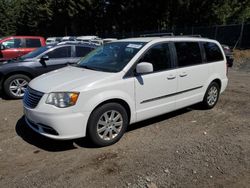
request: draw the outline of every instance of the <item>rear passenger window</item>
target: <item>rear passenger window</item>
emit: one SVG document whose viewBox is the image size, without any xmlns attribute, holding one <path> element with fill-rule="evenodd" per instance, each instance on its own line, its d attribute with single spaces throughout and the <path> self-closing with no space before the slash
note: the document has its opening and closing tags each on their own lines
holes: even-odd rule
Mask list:
<svg viewBox="0 0 250 188">
<path fill-rule="evenodd" d="M 92 48 L 88 47 L 86 47 L 76 46 L 76 57 L 83 57 L 91 51 L 92 51 Z"/>
<path fill-rule="evenodd" d="M 163 44 L 159 44 L 155 46 L 154 46 L 147 51 L 145 55 L 141 58 L 139 62 L 148 62 L 153 64 L 153 68 L 154 72 L 159 71 L 165 70 L 171 68 L 171 63 L 170 52 L 169 47 L 167 43 Z"/>
<path fill-rule="evenodd" d="M 221 51 L 219 47 L 214 43 L 206 42 L 205 44 L 204 42 L 204 47 L 206 55 L 206 59 L 208 63 L 209 62 L 222 61 L 223 60 L 223 56 Z"/>
<path fill-rule="evenodd" d="M 29 48 L 34 48 L 41 47 L 40 39 L 25 39 L 26 43 L 26 47 Z"/>
<path fill-rule="evenodd" d="M 194 65 L 203 63 L 202 62 L 201 52 L 200 50 L 199 43 L 197 42 L 176 42 L 175 45 L 177 56 L 178 63 L 178 67 L 182 67 Z"/>
<path fill-rule="evenodd" d="M 64 58 L 71 57 L 71 47 L 69 46 L 65 46 L 67 47 L 62 47 L 55 49 L 52 51 L 47 53 L 47 55 L 50 56 L 48 57 L 52 59 L 55 58 Z"/>
</svg>

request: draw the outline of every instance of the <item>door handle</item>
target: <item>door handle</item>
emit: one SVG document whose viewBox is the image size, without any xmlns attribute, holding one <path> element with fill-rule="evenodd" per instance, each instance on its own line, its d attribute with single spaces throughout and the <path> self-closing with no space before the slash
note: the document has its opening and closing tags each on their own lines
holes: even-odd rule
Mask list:
<svg viewBox="0 0 250 188">
<path fill-rule="evenodd" d="M 188 75 L 186 72 L 184 72 L 179 75 L 180 77 L 184 77 Z"/>
<path fill-rule="evenodd" d="M 173 75 L 169 75 L 167 78 L 168 80 L 172 80 L 176 78 L 177 77 Z"/>
</svg>

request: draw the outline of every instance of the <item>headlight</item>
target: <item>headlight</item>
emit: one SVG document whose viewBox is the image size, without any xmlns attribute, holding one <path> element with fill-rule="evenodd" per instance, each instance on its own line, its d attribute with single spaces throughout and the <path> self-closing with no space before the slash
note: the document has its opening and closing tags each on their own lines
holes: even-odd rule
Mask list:
<svg viewBox="0 0 250 188">
<path fill-rule="evenodd" d="M 75 105 L 77 101 L 79 94 L 78 92 L 56 92 L 54 93 L 50 93 L 46 101 L 47 104 L 50 104 L 60 108 L 64 108 Z"/>
</svg>

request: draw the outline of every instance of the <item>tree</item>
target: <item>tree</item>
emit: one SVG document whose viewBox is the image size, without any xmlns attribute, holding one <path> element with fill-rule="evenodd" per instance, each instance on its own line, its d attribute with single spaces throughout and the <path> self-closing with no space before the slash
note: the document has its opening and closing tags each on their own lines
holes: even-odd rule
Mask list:
<svg viewBox="0 0 250 188">
<path fill-rule="evenodd" d="M 250 0 L 227 0 L 223 1 L 215 0 L 167 0 L 144 1 L 142 0 L 129 0 L 125 1 L 121 0 L 0 0 L 0 36 L 17 34 L 22 35 L 41 35 L 46 36 L 83 35 L 91 34 L 100 35 L 104 35 L 124 36 L 128 33 L 135 33 L 138 31 L 158 31 L 171 29 L 173 27 L 182 27 L 199 26 L 220 24 L 237 23 L 250 20 Z"/>
</svg>

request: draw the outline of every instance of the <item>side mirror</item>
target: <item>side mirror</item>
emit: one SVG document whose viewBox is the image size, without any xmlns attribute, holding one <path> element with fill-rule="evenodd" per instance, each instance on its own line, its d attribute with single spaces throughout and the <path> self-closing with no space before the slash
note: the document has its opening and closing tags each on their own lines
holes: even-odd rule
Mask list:
<svg viewBox="0 0 250 188">
<path fill-rule="evenodd" d="M 41 61 L 45 61 L 49 60 L 49 56 L 45 55 L 40 58 Z"/>
<path fill-rule="evenodd" d="M 146 62 L 142 62 L 138 64 L 137 63 L 136 70 L 137 75 L 138 74 L 142 74 L 149 73 L 153 72 L 153 65 L 150 63 Z"/>
<path fill-rule="evenodd" d="M 48 67 L 47 66 L 45 61 L 49 60 L 49 56 L 45 55 L 40 58 L 40 62 L 44 67 Z"/>
<path fill-rule="evenodd" d="M 4 45 L 0 44 L 0 50 L 5 50 L 6 49 Z"/>
</svg>

